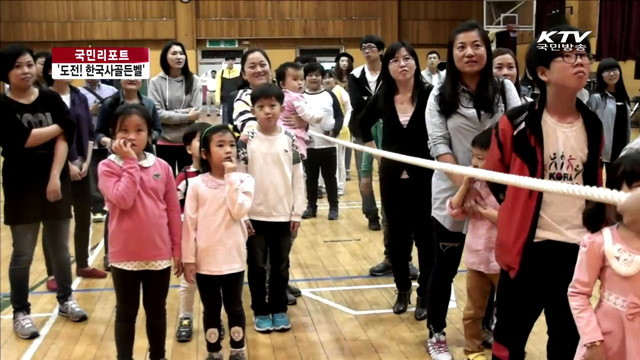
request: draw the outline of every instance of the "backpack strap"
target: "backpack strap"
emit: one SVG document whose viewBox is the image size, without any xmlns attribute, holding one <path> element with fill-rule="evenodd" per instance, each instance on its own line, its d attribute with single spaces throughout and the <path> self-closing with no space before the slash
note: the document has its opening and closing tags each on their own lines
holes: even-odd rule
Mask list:
<svg viewBox="0 0 640 360">
<path fill-rule="evenodd" d="M 502 98 L 504 106 L 505 112 L 506 112 L 508 108 L 507 105 L 506 89 L 505 88 L 504 80 L 503 78 L 500 84 L 500 94 Z"/>
<path fill-rule="evenodd" d="M 98 94 L 94 90 L 87 86 L 84 86 L 84 89 L 91 93 L 99 102 L 99 103 L 103 103 L 105 99 Z"/>
</svg>

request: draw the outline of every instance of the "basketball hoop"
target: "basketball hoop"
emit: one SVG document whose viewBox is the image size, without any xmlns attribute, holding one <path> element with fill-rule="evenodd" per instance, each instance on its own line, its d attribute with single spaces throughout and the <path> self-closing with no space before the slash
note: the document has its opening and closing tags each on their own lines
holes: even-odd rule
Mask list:
<svg viewBox="0 0 640 360">
<path fill-rule="evenodd" d="M 512 37 L 517 37 L 517 32 L 516 25 L 514 24 L 508 24 L 507 26 L 506 24 L 507 32 L 508 30 L 511 36 Z"/>
</svg>

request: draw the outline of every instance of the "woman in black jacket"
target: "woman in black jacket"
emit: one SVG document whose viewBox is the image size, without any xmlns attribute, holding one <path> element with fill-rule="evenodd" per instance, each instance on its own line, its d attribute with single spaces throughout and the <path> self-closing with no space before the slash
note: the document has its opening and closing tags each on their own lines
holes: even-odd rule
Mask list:
<svg viewBox="0 0 640 360">
<path fill-rule="evenodd" d="M 383 158 L 380 163 L 380 183 L 382 207 L 386 215 L 390 257 L 398 295 L 392 311 L 397 314 L 404 313 L 407 309 L 411 292 L 411 284 L 408 264 L 412 250 L 412 243 L 415 242 L 418 252 L 420 272 L 417 292 L 418 296 L 415 317 L 418 321 L 426 318 L 426 307 L 423 303 L 426 293 L 426 283 L 433 265 L 434 253 L 433 232 L 431 226 L 431 182 L 433 170 Z M 432 86 L 425 84 L 420 73 L 420 67 L 418 57 L 413 47 L 406 42 L 396 42 L 389 47 L 382 58 L 382 84 L 380 89 L 368 102 L 358 121 L 365 146 L 376 148 L 370 128 L 382 117 L 382 149 L 399 154 L 427 159 L 431 159 L 427 143 L 428 137 L 425 116 L 427 102 Z M 409 202 L 416 205 L 407 206 Z"/>
</svg>

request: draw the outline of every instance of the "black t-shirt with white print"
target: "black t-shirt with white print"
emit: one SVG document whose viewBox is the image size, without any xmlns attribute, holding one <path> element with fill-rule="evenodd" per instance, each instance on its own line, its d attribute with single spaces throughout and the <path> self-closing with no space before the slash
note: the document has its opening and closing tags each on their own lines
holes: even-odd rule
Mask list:
<svg viewBox="0 0 640 360">
<path fill-rule="evenodd" d="M 60 96 L 51 90 L 40 88 L 38 97 L 30 104 L 24 104 L 9 98 L 6 94 L 0 97 L 0 113 L 3 117 L 0 121 L 0 144 L 4 160 L 2 168 L 2 181 L 5 199 L 4 210 L 4 221 L 6 225 L 27 224 L 50 220 L 71 219 L 70 178 L 66 161 L 60 175 L 62 199 L 52 203 L 46 199 L 46 190 L 53 161 L 56 138 L 36 147 L 26 148 L 25 145 L 33 129 L 46 127 L 57 123 L 63 128 L 67 139 L 73 139 L 75 127 L 68 108 Z"/>
</svg>

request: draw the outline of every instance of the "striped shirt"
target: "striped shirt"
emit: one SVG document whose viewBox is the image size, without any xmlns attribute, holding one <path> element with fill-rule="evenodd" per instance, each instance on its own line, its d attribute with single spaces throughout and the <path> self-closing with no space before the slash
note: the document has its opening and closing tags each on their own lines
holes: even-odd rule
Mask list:
<svg viewBox="0 0 640 360">
<path fill-rule="evenodd" d="M 257 127 L 257 120 L 253 114 L 252 116 L 251 110 L 252 106 L 251 101 L 251 89 L 241 89 L 238 93 L 234 101 L 233 114 L 233 122 L 236 127 L 245 135 L 250 129 Z"/>
</svg>

